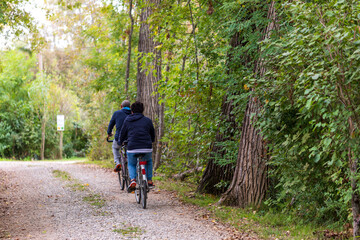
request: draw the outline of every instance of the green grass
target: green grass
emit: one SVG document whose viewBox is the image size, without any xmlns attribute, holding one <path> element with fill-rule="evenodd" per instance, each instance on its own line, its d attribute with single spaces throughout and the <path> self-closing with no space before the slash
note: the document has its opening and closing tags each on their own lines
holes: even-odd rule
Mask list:
<svg viewBox="0 0 360 240">
<path fill-rule="evenodd" d="M 53 170 L 53 173 L 55 177 L 60 178 L 65 181 L 70 181 L 72 180 L 71 176 L 67 172 L 59 170 Z"/>
<path fill-rule="evenodd" d="M 272 212 L 271 210 L 262 211 L 252 208 L 243 209 L 218 205 L 219 197 L 215 197 L 207 194 L 200 194 L 195 192 L 197 186 L 194 184 L 166 179 L 162 179 L 161 177 L 156 177 L 156 183 L 159 188 L 169 191 L 175 192 L 182 201 L 205 208 L 211 213 L 204 217 L 216 222 L 220 222 L 229 224 L 235 228 L 239 232 L 244 232 L 254 233 L 259 237 L 263 239 L 291 239 L 295 240 L 308 239 L 325 239 L 321 233 L 326 229 L 322 226 L 320 226 L 310 223 L 302 223 L 301 219 L 295 216 L 291 216 L 285 213 Z"/>
<path fill-rule="evenodd" d="M 67 185 L 74 191 L 88 191 L 88 188 L 89 184 L 84 184 L 76 182 L 76 183 L 71 184 Z"/>
<path fill-rule="evenodd" d="M 142 234 L 143 231 L 138 227 L 130 226 L 126 226 L 124 223 L 124 226 L 120 228 L 117 228 L 113 229 L 113 233 L 114 232 L 130 237 L 128 236 L 136 237 Z"/>
<path fill-rule="evenodd" d="M 105 206 L 105 200 L 98 194 L 90 194 L 90 195 L 83 197 L 83 199 L 84 201 L 89 203 L 89 204 L 98 208 L 103 208 L 101 207 Z"/>
</svg>

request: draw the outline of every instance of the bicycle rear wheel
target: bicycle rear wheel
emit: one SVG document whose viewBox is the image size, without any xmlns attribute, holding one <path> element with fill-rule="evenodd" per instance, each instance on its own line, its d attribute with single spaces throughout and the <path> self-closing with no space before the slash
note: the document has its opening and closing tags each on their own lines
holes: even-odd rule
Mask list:
<svg viewBox="0 0 360 240">
<path fill-rule="evenodd" d="M 146 208 L 147 200 L 147 183 L 146 181 L 142 181 L 142 183 L 140 187 L 141 193 L 141 200 L 142 208 L 144 209 Z"/>
<path fill-rule="evenodd" d="M 135 194 L 136 201 L 139 205 L 141 201 L 141 187 L 139 183 L 140 183 L 139 178 L 139 176 L 137 176 L 136 186 L 135 193 Z"/>
</svg>

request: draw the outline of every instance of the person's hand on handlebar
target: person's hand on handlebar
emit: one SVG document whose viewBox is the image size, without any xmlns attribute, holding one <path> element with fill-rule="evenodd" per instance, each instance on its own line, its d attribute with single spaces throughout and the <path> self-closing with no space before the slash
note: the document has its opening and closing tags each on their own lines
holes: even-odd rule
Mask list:
<svg viewBox="0 0 360 240">
<path fill-rule="evenodd" d="M 112 132 L 111 134 L 108 134 L 108 138 L 112 136 L 113 136 Z"/>
</svg>

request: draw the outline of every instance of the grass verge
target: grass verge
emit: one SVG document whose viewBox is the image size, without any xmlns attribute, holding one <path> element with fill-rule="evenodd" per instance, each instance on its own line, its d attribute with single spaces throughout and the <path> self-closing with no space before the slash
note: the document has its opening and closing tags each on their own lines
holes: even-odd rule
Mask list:
<svg viewBox="0 0 360 240">
<path fill-rule="evenodd" d="M 255 235 L 262 239 L 291 239 L 295 240 L 310 239 L 347 239 L 348 233 L 344 232 L 339 232 L 339 229 L 332 230 L 328 230 L 323 226 L 319 226 L 312 223 L 305 223 L 299 218 L 284 213 L 280 213 L 269 210 L 259 210 L 255 208 L 250 208 L 244 209 L 218 205 L 219 197 L 207 194 L 199 194 L 195 192 L 197 185 L 191 184 L 186 182 L 176 181 L 169 179 L 165 179 L 161 177 L 155 177 L 156 183 L 159 188 L 174 192 L 182 201 L 188 203 L 205 208 L 211 213 L 204 218 L 209 218 L 213 221 L 225 223 L 231 225 L 237 232 L 244 232 Z"/>
</svg>

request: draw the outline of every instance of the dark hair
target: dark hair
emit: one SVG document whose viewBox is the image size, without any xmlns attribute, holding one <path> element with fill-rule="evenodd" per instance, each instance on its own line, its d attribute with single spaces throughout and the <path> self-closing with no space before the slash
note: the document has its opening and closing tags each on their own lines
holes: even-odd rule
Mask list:
<svg viewBox="0 0 360 240">
<path fill-rule="evenodd" d="M 134 113 L 143 113 L 144 109 L 144 107 L 143 103 L 142 103 L 138 101 L 134 102 L 131 106 L 131 111 Z"/>
</svg>

